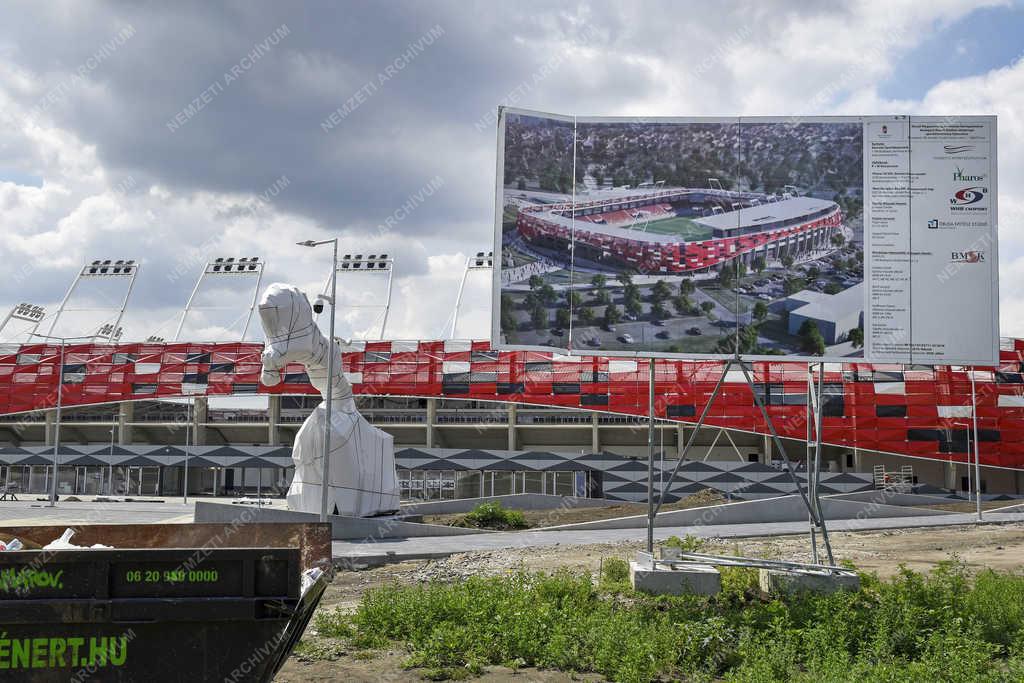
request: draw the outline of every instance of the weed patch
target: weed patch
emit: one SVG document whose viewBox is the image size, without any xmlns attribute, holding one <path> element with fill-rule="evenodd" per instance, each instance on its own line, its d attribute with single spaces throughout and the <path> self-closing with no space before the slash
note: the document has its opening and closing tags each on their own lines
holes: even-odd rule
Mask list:
<svg viewBox="0 0 1024 683">
<path fill-rule="evenodd" d="M 863 574 L 861 591 L 767 599 L 758 590 L 755 570 L 725 567 L 722 592 L 713 598 L 650 596 L 630 592 L 622 574 L 629 568 L 622 560 L 605 560 L 597 586 L 588 574 L 561 572 L 471 578 L 458 584 L 388 585 L 368 591 L 354 614 L 335 612 L 320 616 L 315 624 L 321 636 L 343 639 L 355 649 L 401 644 L 410 654 L 406 664 L 432 680 L 472 676 L 493 665 L 598 673 L 611 680 L 640 683 L 655 680 L 797 681 L 1020 681 L 1024 672 L 1024 574 L 985 571 L 971 578 L 958 563 L 946 563 L 926 574 L 905 570 L 888 582 Z"/>
<path fill-rule="evenodd" d="M 524 529 L 529 526 L 522 511 L 505 509 L 499 502 L 482 503 L 477 506 L 460 520 L 453 524 L 453 526 L 498 530 L 507 530 Z"/>
</svg>

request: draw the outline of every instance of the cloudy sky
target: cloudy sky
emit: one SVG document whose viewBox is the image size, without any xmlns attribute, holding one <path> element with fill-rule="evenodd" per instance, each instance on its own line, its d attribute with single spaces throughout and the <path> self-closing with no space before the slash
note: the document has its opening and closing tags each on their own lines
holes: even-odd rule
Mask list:
<svg viewBox="0 0 1024 683">
<path fill-rule="evenodd" d="M 1024 335 L 1024 239 L 1018 230 L 1024 210 L 1024 7 L 1017 3 L 946 0 L 832 3 L 762 1 L 743 3 L 636 2 L 486 2 L 164 3 L 6 2 L 0 10 L 0 259 L 0 307 L 23 301 L 55 306 L 83 262 L 95 258 L 135 258 L 143 264 L 125 323 L 127 337 L 169 336 L 206 256 L 261 256 L 267 260 L 266 281 L 289 281 L 317 291 L 327 277 L 329 253 L 293 246 L 300 239 L 340 236 L 343 252 L 388 253 L 396 258 L 394 303 L 387 336 L 412 338 L 437 336 L 451 310 L 466 256 L 491 244 L 494 204 L 495 109 L 501 103 L 538 110 L 589 115 L 997 114 L 999 118 L 1001 309 L 1003 335 Z M 193 338 L 223 336 L 244 307 L 241 282 L 233 280 L 235 294 L 210 290 L 204 302 L 226 306 L 195 318 Z M 487 281 L 471 281 L 458 336 L 487 336 Z M 351 305 L 377 300 L 382 282 L 339 280 Z M 379 311 L 352 307 L 338 332 L 363 333 Z M 97 285 L 95 296 L 117 297 Z"/>
</svg>

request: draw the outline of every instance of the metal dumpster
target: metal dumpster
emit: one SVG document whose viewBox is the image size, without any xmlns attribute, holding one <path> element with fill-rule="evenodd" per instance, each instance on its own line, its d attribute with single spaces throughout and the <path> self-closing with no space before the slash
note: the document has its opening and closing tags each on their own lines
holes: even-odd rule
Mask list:
<svg viewBox="0 0 1024 683">
<path fill-rule="evenodd" d="M 81 546 L 102 543 L 114 549 L 0 551 L 0 681 L 269 681 L 280 668 L 304 630 L 326 586 L 327 573 L 302 592 L 302 571 L 311 568 L 330 569 L 330 527 L 325 524 L 90 525 L 79 527 L 71 542 Z M 0 528 L 0 541 L 17 537 L 30 548 L 40 546 L 60 536 L 65 527 Z"/>
</svg>

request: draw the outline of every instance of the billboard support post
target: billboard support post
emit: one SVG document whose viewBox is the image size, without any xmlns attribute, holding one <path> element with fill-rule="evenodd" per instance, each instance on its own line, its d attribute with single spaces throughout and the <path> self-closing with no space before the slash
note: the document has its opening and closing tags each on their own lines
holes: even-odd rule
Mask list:
<svg viewBox="0 0 1024 683">
<path fill-rule="evenodd" d="M 806 434 L 808 490 L 813 513 L 809 517 L 812 554 L 816 564 L 819 560 L 816 533 L 816 525 L 820 528 L 822 541 L 829 563 L 834 564 L 833 556 L 821 506 L 819 484 L 820 480 L 821 462 L 823 403 L 824 371 L 824 362 L 818 362 L 817 367 L 817 381 L 812 363 L 807 366 L 807 405 Z M 820 524 L 816 524 L 816 520 L 820 520 Z"/>
<path fill-rule="evenodd" d="M 649 360 L 649 385 L 648 389 L 649 409 L 648 438 L 648 476 L 647 487 L 648 509 L 647 547 L 647 553 L 653 553 L 654 540 L 653 540 L 655 508 L 654 495 L 655 425 L 655 360 L 652 356 Z M 660 494 L 664 496 L 664 487 Z"/>
<path fill-rule="evenodd" d="M 789 474 L 800 497 L 810 514 L 812 521 L 821 531 L 830 561 L 834 566 L 824 517 L 820 512 L 820 505 L 817 509 L 811 503 L 809 498 L 800 484 L 784 446 L 766 409 L 763 399 L 754 388 L 754 384 L 750 373 L 744 364 L 740 363 L 741 369 L 748 385 L 751 389 L 758 408 L 772 437 L 775 447 L 782 456 Z"/>
<path fill-rule="evenodd" d="M 982 522 L 981 490 L 980 469 L 980 457 L 978 433 L 977 410 L 975 380 L 975 369 L 972 365 L 970 369 L 971 384 L 972 418 L 972 426 L 974 446 L 974 477 L 977 521 Z M 968 453 L 968 460 L 971 454 Z"/>
</svg>

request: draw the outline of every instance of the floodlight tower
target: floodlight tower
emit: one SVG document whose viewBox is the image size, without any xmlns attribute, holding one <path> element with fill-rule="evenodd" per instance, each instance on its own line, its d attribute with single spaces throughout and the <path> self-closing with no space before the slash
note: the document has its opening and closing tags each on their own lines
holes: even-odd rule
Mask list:
<svg viewBox="0 0 1024 683">
<path fill-rule="evenodd" d="M 375 304 L 365 307 L 383 308 L 383 314 L 379 339 L 384 339 L 392 298 L 394 260 L 387 253 L 366 255 L 360 254 L 345 254 L 336 264 L 336 274 L 348 275 L 371 274 L 376 273 L 387 274 L 387 290 L 384 305 Z"/>
<path fill-rule="evenodd" d="M 253 292 L 250 305 L 245 315 L 245 320 L 240 339 L 244 341 L 249 326 L 258 301 L 260 287 L 264 265 L 263 261 L 258 257 L 219 257 L 206 264 L 195 285 L 183 311 L 174 335 L 172 341 L 180 341 L 180 337 L 190 310 L 216 310 L 230 308 L 219 306 L 195 306 L 194 301 L 206 277 L 238 277 L 242 276 L 255 277 Z M 231 323 L 232 328 L 237 322 L 239 318 Z"/>
<path fill-rule="evenodd" d="M 467 258 L 464 271 L 461 280 L 451 318 L 451 324 L 450 331 L 446 336 L 442 333 L 445 338 L 453 338 L 456 331 L 457 320 L 459 315 L 464 289 L 470 271 L 491 270 L 493 267 L 493 251 L 478 251 L 476 255 Z"/>
<path fill-rule="evenodd" d="M 24 333 L 30 336 L 37 331 L 38 327 L 45 315 L 45 309 L 41 306 L 25 303 L 20 303 L 14 306 L 0 324 L 0 339 L 3 339 L 2 334 L 4 329 L 11 320 L 16 320 L 31 323 L 31 328 Z"/>
<path fill-rule="evenodd" d="M 98 339 L 103 338 L 113 342 L 119 341 L 123 333 L 123 328 L 119 327 L 115 329 L 113 325 L 109 323 L 107 323 L 100 326 L 98 329 L 94 339 Z"/>
<path fill-rule="evenodd" d="M 104 260 L 94 260 L 81 268 L 61 302 L 50 324 L 47 335 L 52 335 L 61 316 L 67 310 L 95 310 L 93 309 L 72 309 L 68 307 L 68 303 L 74 292 L 83 279 L 88 280 L 111 278 L 128 278 L 128 284 L 125 294 L 117 309 L 117 314 L 108 331 L 109 335 L 118 330 L 132 292 L 138 272 L 139 266 L 135 260 L 120 259 L 116 260 L 108 259 Z M 114 341 L 111 337 L 107 337 L 109 341 Z"/>
</svg>

